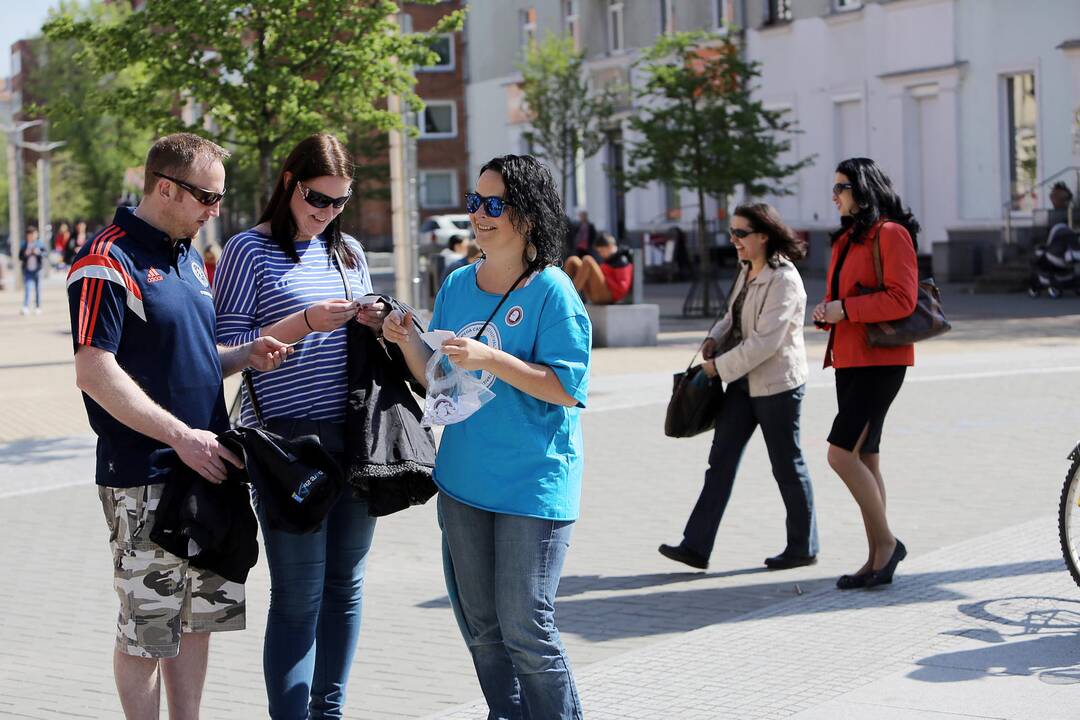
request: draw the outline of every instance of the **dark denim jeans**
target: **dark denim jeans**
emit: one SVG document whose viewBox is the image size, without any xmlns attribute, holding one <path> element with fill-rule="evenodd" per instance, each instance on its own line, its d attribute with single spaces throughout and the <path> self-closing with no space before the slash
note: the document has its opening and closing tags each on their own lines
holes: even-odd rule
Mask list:
<svg viewBox="0 0 1080 720">
<path fill-rule="evenodd" d="M 271 719 L 300 720 L 342 717 L 348 679 L 360 630 L 365 565 L 377 520 L 368 516 L 367 502 L 346 489 L 316 533 L 300 534 L 268 530 L 262 511 L 259 515 L 271 580 L 271 594 L 263 655 L 264 673 Z"/>
<path fill-rule="evenodd" d="M 737 470 L 744 450 L 756 428 L 760 425 L 772 467 L 787 513 L 787 554 L 799 556 L 817 555 L 818 540 L 811 482 L 800 444 L 801 403 L 805 393 L 805 385 L 776 395 L 750 398 L 746 381 L 742 380 L 728 385 L 722 407 L 716 422 L 703 488 L 684 530 L 684 545 L 707 559 L 711 554 L 720 522 L 730 498 Z"/>
<path fill-rule="evenodd" d="M 473 508 L 440 493 L 438 503 L 439 519 L 443 532 L 444 573 L 449 597 L 461 632 L 472 655 L 477 676 L 489 708 L 488 720 L 579 720 L 583 715 L 574 679 L 554 619 L 554 603 L 573 523 L 501 514 Z"/>
</svg>

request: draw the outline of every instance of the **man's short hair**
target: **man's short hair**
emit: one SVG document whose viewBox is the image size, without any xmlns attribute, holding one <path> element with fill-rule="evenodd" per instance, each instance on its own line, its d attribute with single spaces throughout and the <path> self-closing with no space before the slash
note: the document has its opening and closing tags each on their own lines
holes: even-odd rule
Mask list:
<svg viewBox="0 0 1080 720">
<path fill-rule="evenodd" d="M 225 161 L 231 154 L 219 145 L 192 133 L 174 133 L 158 139 L 151 147 L 147 155 L 144 170 L 144 193 L 148 195 L 153 192 L 159 179 L 154 173 L 169 175 L 185 181 L 191 168 L 200 162 Z"/>
<path fill-rule="evenodd" d="M 594 247 L 615 246 L 618 244 L 612 233 L 604 232 L 599 234 L 598 234 L 594 242 Z"/>
<path fill-rule="evenodd" d="M 1070 201 L 1073 197 L 1073 194 L 1070 188 L 1062 181 L 1058 181 L 1053 185 L 1051 189 L 1051 193 L 1056 192 L 1064 192 L 1068 197 Z"/>
<path fill-rule="evenodd" d="M 448 248 L 452 249 L 456 247 L 467 240 L 463 235 L 452 235 L 448 240 Z"/>
</svg>

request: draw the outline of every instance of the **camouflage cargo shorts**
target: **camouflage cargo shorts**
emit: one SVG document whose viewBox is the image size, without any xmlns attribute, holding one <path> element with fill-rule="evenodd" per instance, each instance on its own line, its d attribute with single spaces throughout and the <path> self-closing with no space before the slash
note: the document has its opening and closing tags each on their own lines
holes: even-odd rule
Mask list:
<svg viewBox="0 0 1080 720">
<path fill-rule="evenodd" d="M 209 570 L 191 567 L 188 562 L 166 551 L 149 539 L 164 485 L 156 484 L 130 488 L 98 487 L 99 494 L 110 533 L 110 543 L 114 564 L 114 586 L 120 601 L 117 631 L 117 647 L 126 654 L 149 658 L 170 658 L 178 655 L 181 633 L 244 630 L 246 620 L 244 585 L 228 581 Z"/>
</svg>

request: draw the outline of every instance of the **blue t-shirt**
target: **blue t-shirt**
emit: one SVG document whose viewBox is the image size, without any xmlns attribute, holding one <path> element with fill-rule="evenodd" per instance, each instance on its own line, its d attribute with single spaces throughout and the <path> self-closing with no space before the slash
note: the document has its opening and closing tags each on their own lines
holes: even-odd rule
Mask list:
<svg viewBox="0 0 1080 720">
<path fill-rule="evenodd" d="M 215 341 L 215 318 L 213 298 L 201 255 L 185 240 L 175 241 L 134 215 L 131 208 L 118 208 L 113 223 L 85 245 L 75 257 L 67 281 L 74 349 L 88 345 L 114 354 L 118 365 L 143 389 L 150 399 L 192 428 L 221 432 L 229 428 L 223 392 L 222 370 Z M 177 460 L 173 449 L 122 424 L 84 393 L 84 401 L 91 427 L 98 436 L 96 476 L 97 484 L 112 487 L 131 487 L 168 481 Z"/>
<path fill-rule="evenodd" d="M 549 267 L 529 278 L 509 295 L 480 338 L 483 342 L 527 362 L 545 365 L 554 370 L 567 394 L 578 401 L 577 407 L 567 407 L 539 400 L 485 373 L 480 376 L 496 397 L 465 420 L 445 427 L 436 460 L 435 480 L 441 491 L 468 505 L 495 512 L 555 520 L 574 520 L 578 518 L 583 459 L 583 446 L 579 415 L 587 396 L 591 342 L 591 324 L 580 297 L 567 275 L 559 268 Z M 475 280 L 479 262 L 456 271 L 447 278 L 437 296 L 430 329 L 452 330 L 458 337 L 474 337 L 503 296 L 482 291 Z"/>
</svg>

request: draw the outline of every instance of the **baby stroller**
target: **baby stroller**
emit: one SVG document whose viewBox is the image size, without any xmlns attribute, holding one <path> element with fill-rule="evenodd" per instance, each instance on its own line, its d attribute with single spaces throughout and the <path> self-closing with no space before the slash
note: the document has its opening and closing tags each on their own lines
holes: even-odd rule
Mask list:
<svg viewBox="0 0 1080 720">
<path fill-rule="evenodd" d="M 1053 226 L 1049 232 L 1047 243 L 1034 247 L 1028 292 L 1031 297 L 1038 297 L 1044 290 L 1050 298 L 1058 298 L 1065 291 L 1072 290 L 1080 294 L 1080 237 L 1065 223 L 1060 223 Z"/>
</svg>

